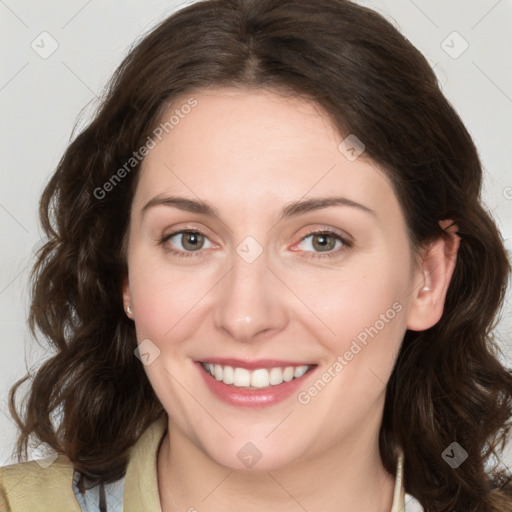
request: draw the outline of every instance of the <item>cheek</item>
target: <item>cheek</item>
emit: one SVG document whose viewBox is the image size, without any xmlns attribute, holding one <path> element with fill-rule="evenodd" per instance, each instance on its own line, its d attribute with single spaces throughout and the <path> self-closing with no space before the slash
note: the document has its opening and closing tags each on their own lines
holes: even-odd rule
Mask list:
<svg viewBox="0 0 512 512">
<path fill-rule="evenodd" d="M 308 293 L 304 287 L 300 292 L 314 315 L 308 315 L 302 318 L 310 318 L 309 329 L 313 331 L 333 358 L 351 351 L 346 358 L 362 360 L 366 358 L 380 358 L 384 361 L 392 359 L 398 349 L 405 330 L 405 305 L 403 301 L 408 285 L 408 274 L 402 270 L 407 268 L 407 258 L 399 261 L 383 253 L 382 257 L 369 256 L 360 260 L 358 264 L 341 270 L 337 277 L 331 274 L 328 279 L 317 280 L 321 285 L 310 288 Z"/>
<path fill-rule="evenodd" d="M 142 251 L 134 251 L 129 264 L 130 272 L 130 290 L 138 339 L 150 338 L 157 345 L 162 344 L 165 339 L 182 339 L 188 335 L 188 331 L 194 322 L 195 311 L 199 309 L 201 302 L 211 287 L 211 276 L 206 275 L 204 271 L 188 269 L 166 263 L 164 258 L 146 254 Z"/>
</svg>

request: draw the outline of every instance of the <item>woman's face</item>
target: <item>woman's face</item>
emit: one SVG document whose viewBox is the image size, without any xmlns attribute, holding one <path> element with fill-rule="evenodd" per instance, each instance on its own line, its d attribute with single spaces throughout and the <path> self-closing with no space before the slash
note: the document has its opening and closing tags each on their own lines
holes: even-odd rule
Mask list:
<svg viewBox="0 0 512 512">
<path fill-rule="evenodd" d="M 339 147 L 342 139 L 315 105 L 298 99 L 287 99 L 269 92 L 220 88 L 194 94 L 194 108 L 180 108 L 190 97 L 176 103 L 165 120 L 178 108 L 179 119 L 146 156 L 132 206 L 128 254 L 129 277 L 124 287 L 124 300 L 131 305 L 144 366 L 156 394 L 169 415 L 173 426 L 171 434 L 189 442 L 193 449 L 226 467 L 271 469 L 325 455 L 360 449 L 377 440 L 387 382 L 413 311 L 411 305 L 422 282 L 414 268 L 404 220 L 396 197 L 383 172 L 355 152 Z M 339 202 L 321 203 L 324 198 L 345 198 Z"/>
</svg>

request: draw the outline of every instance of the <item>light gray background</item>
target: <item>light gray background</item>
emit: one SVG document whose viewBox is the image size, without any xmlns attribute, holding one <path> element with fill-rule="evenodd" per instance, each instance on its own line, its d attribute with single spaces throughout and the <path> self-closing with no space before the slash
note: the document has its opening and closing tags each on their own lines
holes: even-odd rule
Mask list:
<svg viewBox="0 0 512 512">
<path fill-rule="evenodd" d="M 51 354 L 31 340 L 26 325 L 28 297 L 28 274 L 34 250 L 41 243 L 37 217 L 37 204 L 44 185 L 56 166 L 67 145 L 79 113 L 87 105 L 79 127 L 83 126 L 95 107 L 97 97 L 132 43 L 155 24 L 178 7 L 194 2 L 125 0 L 58 0 L 39 2 L 32 0 L 0 0 L 0 32 L 2 36 L 0 79 L 1 144 L 0 177 L 0 430 L 0 466 L 12 462 L 11 453 L 16 431 L 6 405 L 8 388 L 31 367 L 38 365 Z M 440 80 L 443 91 L 458 111 L 477 144 L 486 171 L 484 199 L 501 229 L 509 251 L 512 226 L 512 55 L 512 0 L 363 0 L 359 2 L 384 14 L 426 55 Z M 508 301 L 497 332 L 505 341 L 511 338 L 510 303 Z M 504 361 L 511 366 L 512 349 L 503 341 Z M 512 450 L 508 449 L 502 460 L 512 467 Z M 50 56 L 46 54 L 57 44 L 57 48 Z"/>
</svg>

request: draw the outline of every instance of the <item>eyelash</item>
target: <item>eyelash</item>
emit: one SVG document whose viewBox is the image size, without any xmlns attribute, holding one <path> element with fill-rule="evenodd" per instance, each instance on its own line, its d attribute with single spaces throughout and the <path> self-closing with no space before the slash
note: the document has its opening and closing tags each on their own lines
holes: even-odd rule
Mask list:
<svg viewBox="0 0 512 512">
<path fill-rule="evenodd" d="M 320 229 L 316 230 L 312 230 L 302 237 L 300 241 L 301 242 L 313 235 L 328 235 L 342 242 L 344 246 L 326 253 L 314 253 L 306 258 L 313 258 L 322 259 L 335 257 L 339 255 L 339 253 L 349 250 L 353 245 L 353 243 L 345 238 L 339 233 L 335 231 L 327 229 Z M 196 229 L 182 229 L 168 234 L 161 238 L 159 245 L 163 246 L 165 251 L 179 257 L 188 257 L 197 256 L 203 251 L 185 251 L 177 250 L 171 247 L 167 247 L 164 245 L 169 239 L 178 234 L 199 234 L 207 238 L 205 234 Z"/>
</svg>

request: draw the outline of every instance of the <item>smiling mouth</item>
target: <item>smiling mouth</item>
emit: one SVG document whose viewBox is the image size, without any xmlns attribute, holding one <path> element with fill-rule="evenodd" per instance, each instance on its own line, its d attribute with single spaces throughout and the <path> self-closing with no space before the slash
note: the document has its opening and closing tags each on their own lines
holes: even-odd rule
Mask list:
<svg viewBox="0 0 512 512">
<path fill-rule="evenodd" d="M 205 372 L 218 381 L 233 387 L 243 389 L 261 389 L 270 388 L 302 377 L 316 365 L 309 365 L 263 368 L 258 368 L 251 370 L 244 368 L 211 363 L 201 362 L 201 365 Z"/>
</svg>

